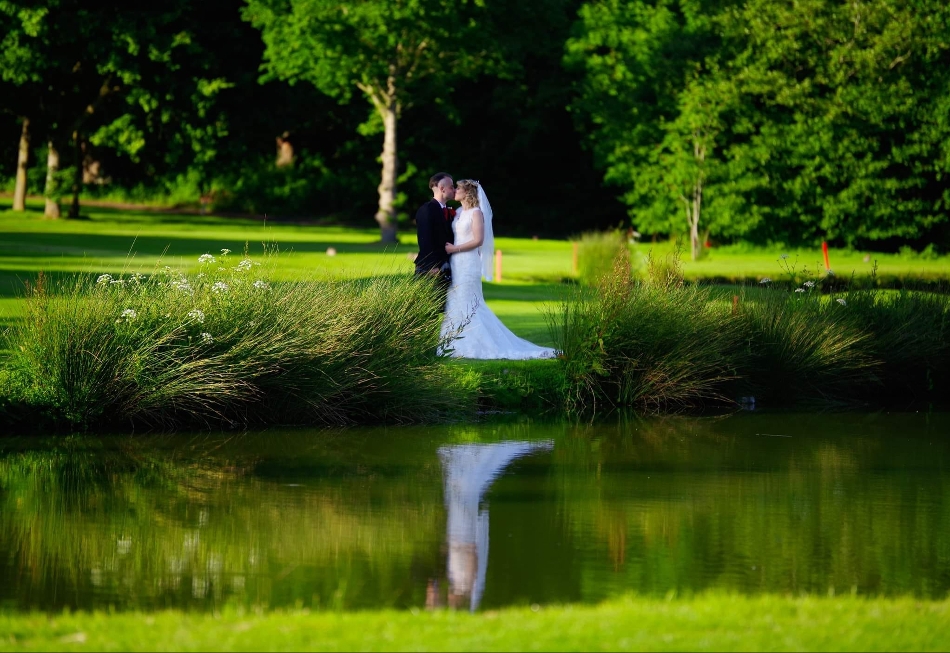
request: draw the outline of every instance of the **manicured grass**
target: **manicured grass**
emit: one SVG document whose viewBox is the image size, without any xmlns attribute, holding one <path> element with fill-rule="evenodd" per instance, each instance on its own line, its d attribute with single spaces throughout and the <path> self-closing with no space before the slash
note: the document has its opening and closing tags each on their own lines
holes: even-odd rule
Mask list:
<svg viewBox="0 0 950 653">
<path fill-rule="evenodd" d="M 812 249 L 792 249 L 738 246 L 724 246 L 707 250 L 706 256 L 698 261 L 690 261 L 687 249 L 682 258 L 684 277 L 689 280 L 708 280 L 720 282 L 741 281 L 755 283 L 766 277 L 776 280 L 785 279 L 786 265 L 795 270 L 802 281 L 802 271 L 807 270 L 805 277 L 823 275 L 825 270 L 822 251 L 819 246 Z M 931 259 L 910 257 L 878 252 L 832 249 L 828 252 L 830 267 L 838 278 L 846 279 L 852 276 L 863 278 L 869 275 L 874 265 L 878 266 L 877 272 L 880 280 L 892 283 L 897 280 L 937 280 L 950 281 L 950 257 L 946 255 Z M 641 260 L 651 251 L 657 256 L 665 256 L 675 248 L 671 242 L 645 243 L 635 246 L 636 258 Z M 784 254 L 789 257 L 783 261 L 779 257 Z"/>
<path fill-rule="evenodd" d="M 44 220 L 36 210 L 24 213 L 0 212 L 0 324 L 23 315 L 18 297 L 23 294 L 24 282 L 35 280 L 40 271 L 53 278 L 79 272 L 92 275 L 127 272 L 152 273 L 160 261 L 186 272 L 198 270 L 198 256 L 205 253 L 218 254 L 223 247 L 260 257 L 266 247 L 280 252 L 271 278 L 278 280 L 296 280 L 318 276 L 369 277 L 381 274 L 412 273 L 413 267 L 409 256 L 417 251 L 414 232 L 402 231 L 399 245 L 379 245 L 378 230 L 276 223 L 247 219 L 167 214 L 147 211 L 122 211 L 91 207 L 83 212 L 89 220 Z M 561 279 L 571 277 L 571 247 L 570 242 L 499 238 L 495 241 L 503 253 L 503 281 L 484 285 L 488 304 L 516 334 L 547 346 L 551 341 L 540 308 L 559 297 Z M 329 247 L 337 251 L 333 257 L 327 254 Z"/>
<path fill-rule="evenodd" d="M 599 606 L 522 607 L 475 614 L 441 611 L 336 613 L 280 612 L 249 614 L 230 609 L 216 615 L 184 614 L 176 612 L 109 614 L 0 614 L 0 650 L 274 650 L 381 650 L 394 651 L 461 650 L 760 650 L 764 651 L 913 650 L 946 650 L 950 645 L 950 601 L 925 602 L 909 598 L 885 599 L 707 595 L 696 598 L 669 600 L 636 598 L 616 600 Z"/>
</svg>

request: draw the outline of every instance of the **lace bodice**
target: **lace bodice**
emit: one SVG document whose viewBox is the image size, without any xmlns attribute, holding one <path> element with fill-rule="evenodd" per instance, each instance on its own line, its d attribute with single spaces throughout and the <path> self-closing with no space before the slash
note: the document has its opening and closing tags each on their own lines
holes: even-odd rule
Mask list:
<svg viewBox="0 0 950 653">
<path fill-rule="evenodd" d="M 474 239 L 473 222 L 473 216 L 476 208 L 463 210 L 458 212 L 452 223 L 455 244 L 460 245 L 470 241 Z M 482 248 L 476 248 L 476 252 Z"/>
</svg>

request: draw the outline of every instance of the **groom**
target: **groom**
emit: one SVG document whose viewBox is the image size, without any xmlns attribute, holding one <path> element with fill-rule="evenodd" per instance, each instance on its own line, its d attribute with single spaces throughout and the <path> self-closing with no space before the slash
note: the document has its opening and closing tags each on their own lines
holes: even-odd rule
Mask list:
<svg viewBox="0 0 950 653">
<path fill-rule="evenodd" d="M 419 207 L 415 217 L 419 252 L 415 262 L 415 275 L 428 275 L 437 276 L 440 289 L 445 293 L 451 283 L 451 269 L 449 263 L 449 256 L 444 249 L 446 244 L 454 241 L 451 222 L 456 210 L 447 207 L 447 202 L 455 199 L 455 187 L 452 177 L 446 173 L 440 172 L 430 177 L 429 186 L 433 193 L 433 199 Z"/>
</svg>

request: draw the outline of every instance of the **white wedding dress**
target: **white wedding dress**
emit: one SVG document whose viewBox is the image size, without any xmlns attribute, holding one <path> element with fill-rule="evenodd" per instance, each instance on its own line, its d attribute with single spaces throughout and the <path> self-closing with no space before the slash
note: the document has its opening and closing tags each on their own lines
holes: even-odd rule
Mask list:
<svg viewBox="0 0 950 653">
<path fill-rule="evenodd" d="M 490 269 L 492 252 L 490 208 L 485 212 L 486 236 L 484 246 L 471 250 L 452 254 L 450 258 L 452 282 L 447 295 L 446 308 L 441 331 L 445 347 L 452 357 L 475 359 L 519 359 L 554 358 L 556 353 L 554 349 L 539 346 L 517 336 L 508 329 L 486 305 L 482 288 L 482 276 L 484 270 Z M 475 209 L 466 209 L 458 212 L 452 223 L 455 244 L 463 244 L 473 239 L 472 218 Z M 483 205 L 487 204 L 487 200 L 479 200 Z M 486 272 L 486 276 L 490 281 L 490 272 Z"/>
</svg>

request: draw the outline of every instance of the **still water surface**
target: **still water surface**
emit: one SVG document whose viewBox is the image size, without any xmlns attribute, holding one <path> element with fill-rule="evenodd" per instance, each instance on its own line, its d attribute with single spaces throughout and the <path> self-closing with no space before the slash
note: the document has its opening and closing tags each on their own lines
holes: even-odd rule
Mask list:
<svg viewBox="0 0 950 653">
<path fill-rule="evenodd" d="M 510 420 L 479 425 L 129 437 L 0 440 L 0 609 L 214 609 L 221 606 L 343 608 L 452 606 L 464 610 L 530 603 L 594 602 L 631 592 L 652 597 L 717 589 L 747 593 L 855 592 L 868 595 L 946 596 L 950 587 L 950 414 L 740 414 L 725 418 L 624 419 L 593 425 Z"/>
</svg>

